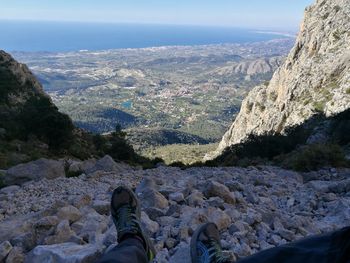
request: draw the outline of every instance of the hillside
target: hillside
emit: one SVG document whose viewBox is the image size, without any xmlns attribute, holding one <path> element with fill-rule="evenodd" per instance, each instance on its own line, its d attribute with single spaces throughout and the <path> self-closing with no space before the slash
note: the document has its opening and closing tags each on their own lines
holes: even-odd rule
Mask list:
<svg viewBox="0 0 350 263">
<path fill-rule="evenodd" d="M 7 262 L 43 262 L 44 258 L 56 262 L 78 262 L 93 263 L 107 249 L 115 245 L 117 234 L 109 213 L 110 195 L 114 188 L 122 184 L 132 187 L 142 196 L 142 225 L 155 241 L 158 254 L 155 262 L 187 263 L 189 259 L 189 241 L 194 230 L 202 223 L 208 221 L 215 222 L 221 231 L 223 247 L 232 258 L 242 258 L 261 250 L 296 240 L 306 236 L 325 232 L 347 226 L 350 219 L 350 201 L 348 193 L 350 185 L 350 170 L 338 169 L 330 169 L 309 173 L 297 173 L 273 167 L 227 168 L 195 168 L 184 170 L 178 168 L 162 167 L 150 170 L 140 170 L 116 163 L 107 157 L 97 161 L 93 160 L 82 163 L 73 161 L 70 170 L 80 166 L 83 174 L 76 178 L 65 178 L 63 174 L 56 173 L 57 179 L 33 181 L 20 186 L 12 186 L 0 190 L 0 246 L 4 248 L 1 257 L 7 257 Z M 7 170 L 12 174 L 17 174 L 24 170 L 33 169 L 32 164 Z M 39 169 L 45 168 L 45 162 L 41 162 Z"/>
<path fill-rule="evenodd" d="M 344 111 L 350 107 L 350 11 L 349 1 L 343 0 L 332 0 L 323 1 L 319 0 L 312 6 L 306 9 L 304 20 L 301 26 L 299 35 L 294 47 L 281 67 L 277 70 L 269 83 L 254 88 L 244 100 L 240 111 L 231 127 L 224 136 L 217 150 L 206 157 L 209 159 L 219 155 L 227 147 L 245 141 L 250 135 L 277 134 L 283 133 L 290 127 L 301 124 L 316 114 L 323 113 L 328 117 Z"/>
</svg>

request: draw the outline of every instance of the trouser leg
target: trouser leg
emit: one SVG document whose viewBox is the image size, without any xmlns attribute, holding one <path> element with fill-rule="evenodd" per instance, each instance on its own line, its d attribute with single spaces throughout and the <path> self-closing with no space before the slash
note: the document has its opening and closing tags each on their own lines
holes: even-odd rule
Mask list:
<svg viewBox="0 0 350 263">
<path fill-rule="evenodd" d="M 98 263 L 148 263 L 147 256 L 146 252 L 141 241 L 135 238 L 128 238 L 123 241 L 110 251 L 105 254 Z"/>
<path fill-rule="evenodd" d="M 283 263 L 301 263 L 305 262 L 310 263 L 350 263 L 350 227 L 347 227 L 338 231 L 328 234 L 311 237 L 295 242 L 259 252 L 259 253 L 238 261 L 237 263 L 270 263 L 274 262 Z"/>
</svg>

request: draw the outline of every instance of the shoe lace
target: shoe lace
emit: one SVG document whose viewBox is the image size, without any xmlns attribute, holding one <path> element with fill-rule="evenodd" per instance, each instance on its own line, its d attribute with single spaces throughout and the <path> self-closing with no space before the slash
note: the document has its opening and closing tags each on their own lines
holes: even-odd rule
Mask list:
<svg viewBox="0 0 350 263">
<path fill-rule="evenodd" d="M 119 208 L 117 212 L 117 216 L 118 220 L 116 222 L 117 226 L 117 230 L 120 232 L 127 231 L 138 231 L 139 229 L 139 223 L 136 216 L 135 209 L 136 208 L 133 208 L 128 205 L 124 205 Z"/>
</svg>

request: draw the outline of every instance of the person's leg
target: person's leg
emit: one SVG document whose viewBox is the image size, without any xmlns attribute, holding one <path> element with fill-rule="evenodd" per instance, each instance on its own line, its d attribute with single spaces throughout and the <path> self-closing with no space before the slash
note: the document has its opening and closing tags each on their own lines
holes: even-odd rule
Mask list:
<svg viewBox="0 0 350 263">
<path fill-rule="evenodd" d="M 128 238 L 123 241 L 117 246 L 104 255 L 102 259 L 98 262 L 101 263 L 131 263 L 135 262 L 140 263 L 147 263 L 148 261 L 147 255 L 142 242 L 140 240 L 133 238 Z"/>
<path fill-rule="evenodd" d="M 119 187 L 114 190 L 111 200 L 111 215 L 114 223 L 117 229 L 118 237 L 118 246 L 108 252 L 101 258 L 100 263 L 144 263 L 151 262 L 155 256 L 155 251 L 151 242 L 142 230 L 141 225 L 141 211 L 138 199 L 130 189 L 125 187 Z"/>
<path fill-rule="evenodd" d="M 314 263 L 350 263 L 350 227 L 348 227 L 332 233 L 328 234 L 311 237 L 295 242 L 266 250 L 236 262 L 239 263 L 268 263 L 272 262 L 287 263 L 297 263 L 301 262 Z"/>
</svg>

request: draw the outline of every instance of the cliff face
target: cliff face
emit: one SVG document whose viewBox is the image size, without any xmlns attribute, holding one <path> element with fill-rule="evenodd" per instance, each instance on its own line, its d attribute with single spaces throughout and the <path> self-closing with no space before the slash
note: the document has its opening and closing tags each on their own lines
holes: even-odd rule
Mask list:
<svg viewBox="0 0 350 263">
<path fill-rule="evenodd" d="M 42 86 L 31 72 L 26 65 L 19 63 L 8 54 L 0 50 L 0 128 L 2 132 L 2 139 L 8 142 L 16 140 L 26 141 L 32 134 L 42 142 L 47 143 L 50 147 L 61 148 L 70 139 L 74 128 L 72 122 L 68 116 L 59 112 L 57 108 L 53 103 L 50 98 L 43 90 Z"/>
<path fill-rule="evenodd" d="M 228 146 L 242 142 L 251 134 L 278 133 L 283 133 L 286 128 L 302 123 L 316 113 L 323 112 L 327 117 L 343 111 L 350 107 L 350 0 L 317 0 L 314 5 L 306 9 L 304 19 L 295 45 L 284 63 L 275 73 L 269 84 L 256 87 L 249 94 L 242 104 L 241 110 L 233 124 L 223 138 L 217 150 L 213 153 L 207 156 L 207 160 L 217 156 Z"/>
<path fill-rule="evenodd" d="M 0 106 L 17 107 L 24 104 L 29 98 L 33 97 L 42 97 L 49 98 L 44 92 L 41 84 L 37 81 L 35 77 L 31 72 L 26 65 L 18 63 L 17 61 L 13 59 L 10 55 L 5 52 L 0 50 Z"/>
</svg>

